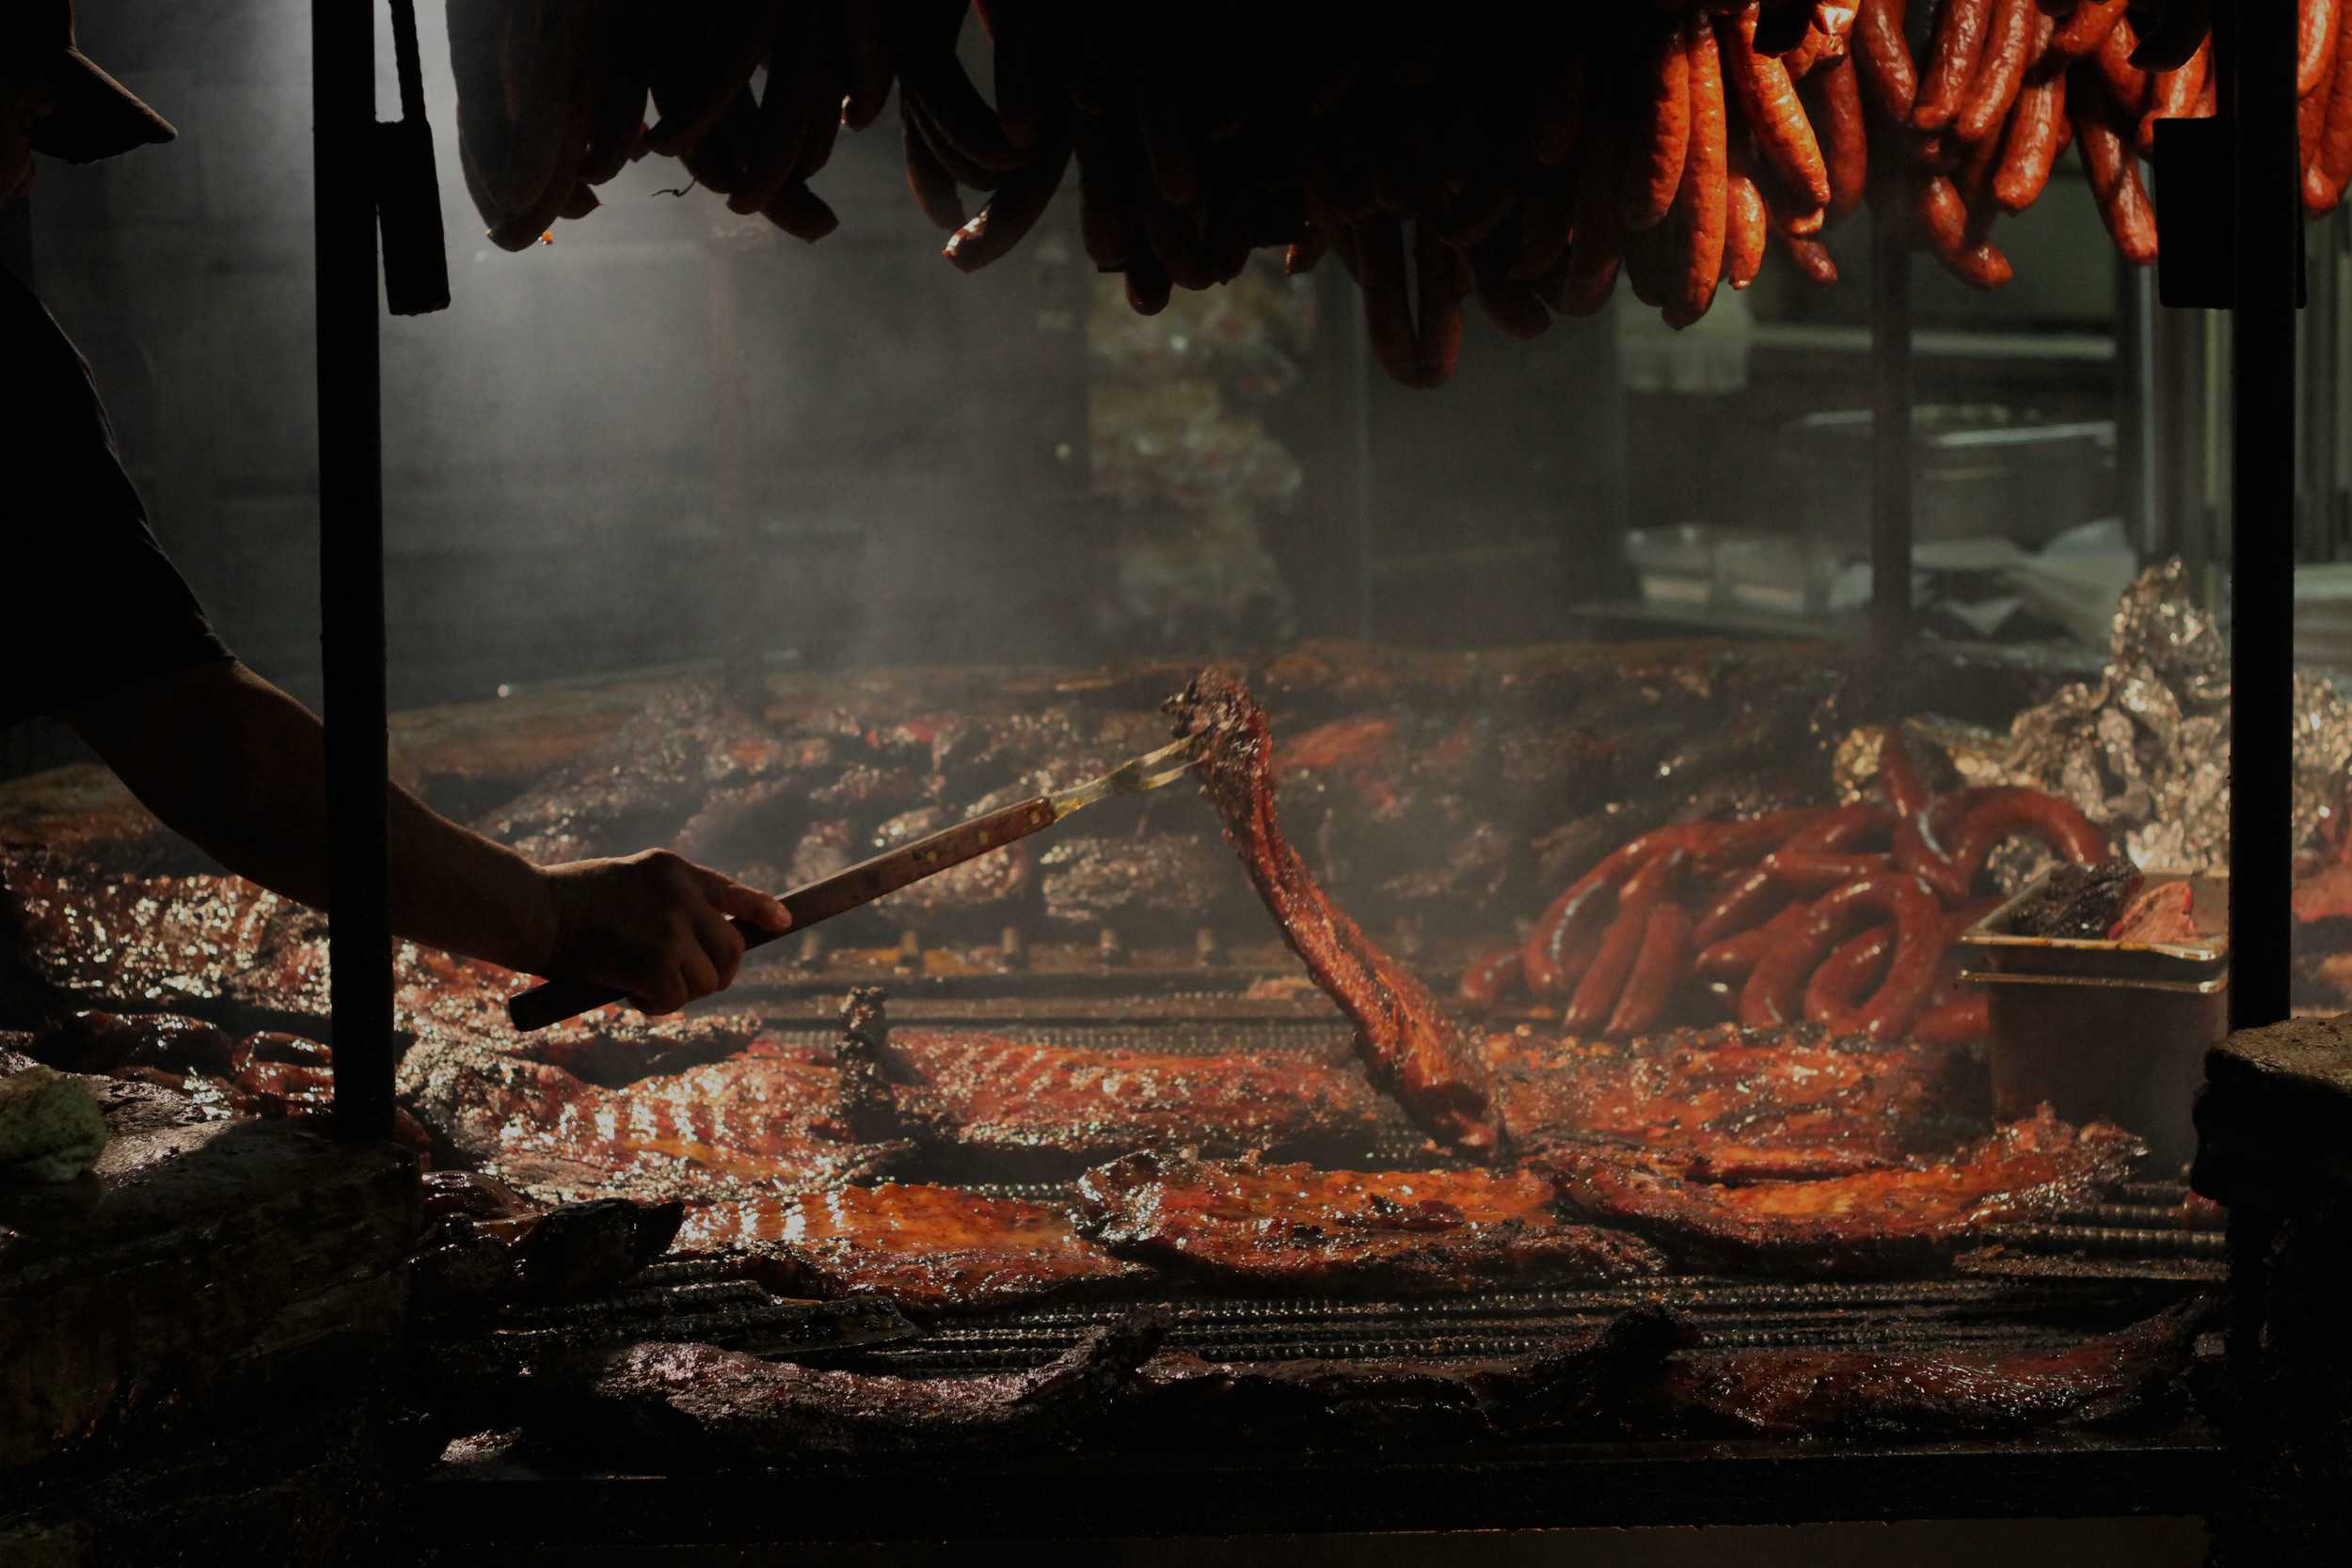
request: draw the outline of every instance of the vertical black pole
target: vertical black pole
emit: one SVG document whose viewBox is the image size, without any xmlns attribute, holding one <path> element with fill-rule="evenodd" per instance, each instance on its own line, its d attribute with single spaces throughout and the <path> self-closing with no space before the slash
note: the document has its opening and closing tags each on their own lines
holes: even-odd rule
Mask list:
<svg viewBox="0 0 2352 1568">
<path fill-rule="evenodd" d="M 1914 403 L 1911 257 L 1900 224 L 1875 209 L 1871 229 L 1872 425 L 1871 552 L 1872 573 L 1871 641 L 1881 656 L 1898 653 L 1909 640 L 1912 626 Z"/>
<path fill-rule="evenodd" d="M 2232 555 L 2233 668 L 2231 847 L 2231 1022 L 2237 1029 L 2279 1022 L 2290 1012 L 2293 602 L 2296 521 L 2296 298 L 2302 235 L 2297 189 L 2296 64 L 2297 8 L 2288 0 L 2247 0 L 2216 8 L 2217 48 L 2224 68 L 2222 111 L 2235 125 L 2234 311 L 2231 375 L 2233 397 Z"/>
<path fill-rule="evenodd" d="M 392 1127 L 391 960 L 386 835 L 388 763 L 376 228 L 374 181 L 374 6 L 349 0 L 312 0 L 312 45 L 320 539 L 329 868 L 331 992 L 335 1130 L 347 1139 L 389 1137 Z"/>
</svg>

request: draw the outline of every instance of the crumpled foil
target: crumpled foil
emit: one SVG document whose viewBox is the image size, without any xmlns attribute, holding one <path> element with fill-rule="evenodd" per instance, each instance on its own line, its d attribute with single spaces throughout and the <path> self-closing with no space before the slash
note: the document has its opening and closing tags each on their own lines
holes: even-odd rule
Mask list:
<svg viewBox="0 0 2352 1568">
<path fill-rule="evenodd" d="M 2021 784 L 2059 794 L 2105 827 L 2143 868 L 2211 874 L 2226 871 L 2228 847 L 2230 660 L 2217 626 L 2189 596 L 2184 564 L 2176 559 L 2150 567 L 2123 593 L 2112 626 L 2109 661 L 2097 680 L 2069 685 L 2014 718 L 2005 750 L 1995 759 L 1955 757 L 1969 784 Z M 2333 831 L 2352 768 L 2352 706 L 2326 679 L 2297 672 L 2296 685 L 2294 831 L 2298 847 Z"/>
</svg>

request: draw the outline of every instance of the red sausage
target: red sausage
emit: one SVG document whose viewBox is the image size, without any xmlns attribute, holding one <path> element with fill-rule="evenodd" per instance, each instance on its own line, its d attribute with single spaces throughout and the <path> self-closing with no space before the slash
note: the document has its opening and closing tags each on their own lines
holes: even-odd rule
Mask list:
<svg viewBox="0 0 2352 1568">
<path fill-rule="evenodd" d="M 1912 115 L 1912 123 L 1922 131 L 1935 131 L 1951 122 L 1961 108 L 1985 48 L 1994 0 L 1946 0 L 1937 29 L 1932 58 L 1922 79 Z"/>
<path fill-rule="evenodd" d="M 1828 1017 L 1834 1010 L 1853 1008 L 1878 981 L 1896 947 L 1896 928 L 1880 925 L 1840 943 L 1813 973 L 1804 990 L 1804 1006 L 1806 1018 L 1819 1022 Z"/>
<path fill-rule="evenodd" d="M 1522 948 L 1513 947 L 1486 955 L 1471 961 L 1462 974 L 1457 990 L 1463 1001 L 1480 1009 L 1492 1008 L 1506 995 L 1519 987 L 1524 975 L 1524 954 Z"/>
<path fill-rule="evenodd" d="M 1587 1034 L 1601 1028 L 1615 1007 L 1646 934 L 1648 915 L 1678 880 L 1689 860 L 1686 851 L 1675 847 L 1651 856 L 1619 889 L 1616 914 L 1604 933 L 1593 959 L 1579 981 L 1562 1022 L 1570 1035 Z"/>
<path fill-rule="evenodd" d="M 1949 996 L 1921 1013 L 1911 1028 L 1911 1038 L 1931 1045 L 1962 1045 L 1983 1039 L 1991 1035 L 1989 998 L 1980 990 L 1972 987 Z"/>
<path fill-rule="evenodd" d="M 1898 817 L 1914 817 L 1926 810 L 1931 798 L 1906 744 L 1899 725 L 1888 725 L 1882 735 L 1877 780 Z"/>
<path fill-rule="evenodd" d="M 1701 979 L 1718 983 L 1736 984 L 1749 977 L 1765 954 L 1781 942 L 1806 915 L 1808 907 L 1801 903 L 1788 906 L 1762 926 L 1707 946 L 1694 958 L 1693 971 Z"/>
<path fill-rule="evenodd" d="M 1649 911 L 1642 946 L 1604 1033 L 1612 1038 L 1629 1038 L 1648 1032 L 1663 1013 L 1675 989 L 1682 979 L 1690 949 L 1691 923 L 1688 913 L 1672 899 L 1662 899 Z"/>
<path fill-rule="evenodd" d="M 1905 34 L 1907 0 L 1861 0 L 1854 23 L 1855 54 L 1860 62 L 1863 76 L 1883 114 L 1898 123 L 1909 123 L 1915 104 L 1917 87 L 1916 70 Z"/>
<path fill-rule="evenodd" d="M 1800 1008 L 1804 982 L 1829 952 L 1839 933 L 1872 913 L 1893 916 L 1897 931 L 1896 951 L 1886 975 L 1874 995 L 1859 1008 L 1836 1008 L 1822 1021 L 1837 1030 L 1859 1033 L 1878 1041 L 1900 1037 L 1934 986 L 1942 947 L 1942 912 L 1934 897 L 1915 878 L 1887 873 L 1850 883 L 1820 898 L 1757 963 L 1741 990 L 1740 1019 L 1743 1025 L 1761 1028 L 1793 1021 Z"/>
<path fill-rule="evenodd" d="M 1741 931 L 1751 929 L 1777 909 L 1786 895 L 1787 885 L 1761 865 L 1734 879 L 1700 914 L 1692 936 L 1701 948 L 1708 948 Z"/>
<path fill-rule="evenodd" d="M 2041 837 L 2063 857 L 2086 864 L 2105 857 L 2107 843 L 2104 832 L 2069 801 L 2039 791 L 2021 788 L 1994 791 L 1969 811 L 1955 836 L 1952 861 L 1973 879 L 1993 849 L 2009 837 L 2021 833 Z"/>
</svg>

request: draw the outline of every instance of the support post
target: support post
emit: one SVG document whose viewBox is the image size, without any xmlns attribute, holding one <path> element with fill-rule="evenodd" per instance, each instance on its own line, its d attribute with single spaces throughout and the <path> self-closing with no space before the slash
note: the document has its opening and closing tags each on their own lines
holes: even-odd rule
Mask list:
<svg viewBox="0 0 2352 1568">
<path fill-rule="evenodd" d="M 314 232 L 323 673 L 330 905 L 330 992 L 335 1132 L 354 1141 L 389 1137 L 392 1126 L 391 963 L 386 820 L 388 777 L 376 203 L 374 182 L 375 7 L 344 0 L 313 0 Z"/>
<path fill-rule="evenodd" d="M 2233 244 L 2232 550 L 2233 673 L 2230 928 L 2232 1025 L 2240 1029 L 2276 1022 L 2290 1013 L 2294 587 L 2296 523 L 2296 305 L 2302 238 L 2296 165 L 2296 8 L 2282 0 L 2251 1 L 2215 9 L 2222 114 L 2234 128 L 2233 159 L 2237 207 Z"/>
</svg>

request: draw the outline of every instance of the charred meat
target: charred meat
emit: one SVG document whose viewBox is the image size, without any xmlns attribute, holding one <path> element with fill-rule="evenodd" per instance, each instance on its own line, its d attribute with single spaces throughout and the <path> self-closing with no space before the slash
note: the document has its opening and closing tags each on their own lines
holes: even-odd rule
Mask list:
<svg viewBox="0 0 2352 1568">
<path fill-rule="evenodd" d="M 2108 1423 L 2137 1415 L 2177 1389 L 2193 1362 L 2196 1336 L 2212 1304 L 2192 1300 L 2126 1328 L 2059 1348 L 1791 1351 L 1752 1350 L 1692 1353 L 1673 1360 L 1657 1392 L 1662 1418 L 1672 1429 L 1709 1436 L 1897 1438 L 1978 1436 L 2048 1428 Z"/>
<path fill-rule="evenodd" d="M 1443 1008 L 1424 986 L 1377 947 L 1325 894 L 1282 832 L 1275 814 L 1273 742 L 1265 715 L 1243 687 L 1230 676 L 1211 670 L 1199 675 L 1171 705 L 1178 734 L 1202 741 L 1201 775 L 1232 844 L 1290 946 L 1357 1026 L 1359 1050 L 1375 1082 L 1395 1095 L 1409 1114 L 1440 1139 L 1472 1153 L 1495 1157 L 1507 1141 L 1490 1070 L 1472 1035 Z"/>
<path fill-rule="evenodd" d="M 648 1343 L 528 1380 L 526 1430 L 582 1458 L 641 1457 L 659 1450 L 678 1471 L 984 1446 L 1015 1452 L 1067 1442 L 1125 1392 L 1169 1326 L 1165 1310 L 1141 1309 L 1119 1323 L 1091 1331 L 1073 1349 L 1035 1370 L 981 1376 L 924 1379 L 813 1369 L 705 1345 Z"/>
<path fill-rule="evenodd" d="M 679 1252 L 741 1251 L 764 1262 L 771 1285 L 787 1292 L 829 1298 L 881 1296 L 912 1312 L 933 1314 L 977 1311 L 1126 1287 L 1148 1277 L 1148 1272 L 1078 1237 L 1064 1211 L 1040 1203 L 987 1196 L 949 1187 L 891 1183 L 707 1206 L 691 1212 L 675 1243 Z"/>
<path fill-rule="evenodd" d="M 1550 1180 L 1534 1170 L 1330 1171 L 1301 1164 L 1215 1164 L 1138 1152 L 1086 1174 L 1077 1184 L 1078 1228 L 1111 1250 L 1231 1285 L 1264 1290 L 1432 1293 L 1470 1291 L 1536 1278 L 1628 1278 L 1660 1272 L 1663 1262 L 1652 1247 L 1627 1235 L 1563 1220 Z"/>
<path fill-rule="evenodd" d="M 1573 1211 L 1596 1222 L 1621 1225 L 1656 1239 L 1678 1254 L 1793 1272 L 1835 1274 L 1922 1263 L 1947 1257 L 1981 1225 L 2041 1215 L 2090 1199 L 2101 1187 L 2124 1178 L 2140 1148 L 2136 1139 L 2116 1127 L 2094 1123 L 2078 1131 L 2045 1109 L 1946 1157 L 1819 1180 L 1757 1180 L 1737 1166 L 1716 1169 L 1704 1149 L 1608 1146 L 1553 1148 L 1543 1160 L 1559 1177 L 1561 1196 Z"/>
</svg>

